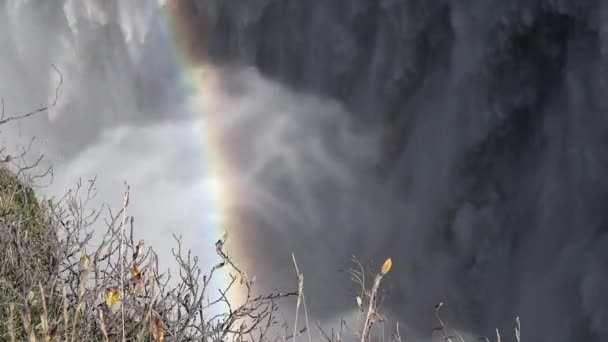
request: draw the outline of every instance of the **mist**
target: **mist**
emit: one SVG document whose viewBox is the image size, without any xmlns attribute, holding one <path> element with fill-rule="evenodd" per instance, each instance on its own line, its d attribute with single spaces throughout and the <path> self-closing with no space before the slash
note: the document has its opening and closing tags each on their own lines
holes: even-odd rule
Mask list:
<svg viewBox="0 0 608 342">
<path fill-rule="evenodd" d="M 54 182 L 40 192 L 59 195 L 81 178 L 97 177 L 98 202 L 120 207 L 124 181 L 132 187 L 132 214 L 140 235 L 159 252 L 161 259 L 169 259 L 171 234 L 183 234 L 185 243 L 208 264 L 215 239 L 208 230 L 214 219 L 206 192 L 210 179 L 195 128 L 197 120 L 213 119 L 222 135 L 221 153 L 229 157 L 239 223 L 230 233 L 248 273 L 255 275 L 261 289 L 292 289 L 296 282 L 290 253 L 294 253 L 305 276 L 306 297 L 312 318 L 328 324 L 353 315 L 355 286 L 341 270 L 351 266 L 351 255 L 376 268 L 389 256 L 395 264 L 386 282 L 383 306 L 391 319 L 397 319 L 415 335 L 428 336 L 434 327 L 433 305 L 443 301 L 451 324 L 473 335 L 492 335 L 495 328 L 511 332 L 515 317 L 521 316 L 526 341 L 600 341 L 608 337 L 606 207 L 608 184 L 602 177 L 606 170 L 605 29 L 601 24 L 605 9 L 598 3 L 576 6 L 563 1 L 483 5 L 478 1 L 454 4 L 448 1 L 406 2 L 385 1 L 370 7 L 363 1 L 282 5 L 269 1 L 252 4 L 209 1 L 198 8 L 190 29 L 205 31 L 199 48 L 210 56 L 192 71 L 213 73 L 215 106 L 201 107 L 193 118 L 187 96 L 178 87 L 169 52 L 164 44 L 154 1 L 48 1 L 0 0 L 0 93 L 8 114 L 28 111 L 52 100 L 59 77 L 50 65 L 60 70 L 63 81 L 57 105 L 48 112 L 2 127 L 2 141 L 14 149 L 37 137 L 30 155 L 42 154 L 54 168 Z M 285 32 L 298 33 L 299 39 L 287 39 Z M 186 9 L 190 1 L 175 1 Z"/>
<path fill-rule="evenodd" d="M 330 98 L 291 90 L 262 76 L 254 67 L 202 65 L 189 72 L 213 74 L 204 89 L 205 94 L 188 94 L 179 90 L 174 68 L 155 13 L 144 0 L 139 8 L 124 8 L 116 2 L 55 2 L 42 6 L 26 0 L 3 3 L 2 15 L 7 18 L 1 38 L 10 46 L 2 54 L 2 80 L 7 116 L 27 112 L 53 101 L 60 80 L 57 103 L 48 111 L 27 119 L 13 122 L 3 127 L 2 140 L 14 154 L 29 146 L 27 160 L 32 161 L 44 155 L 39 171 L 52 164 L 52 183 L 45 178 L 37 188 L 40 195 L 59 197 L 80 183 L 95 179 L 95 196 L 89 204 L 92 210 L 106 204 L 114 211 L 121 207 L 125 182 L 130 186 L 131 202 L 127 213 L 135 218 L 136 238 L 142 238 L 159 253 L 161 267 L 172 268 L 173 235 L 181 236 L 184 247 L 200 257 L 204 268 L 210 268 L 219 261 L 214 256 L 214 244 L 218 236 L 215 207 L 208 193 L 212 179 L 202 143 L 201 121 L 211 117 L 222 141 L 221 146 L 211 146 L 230 161 L 232 178 L 218 181 L 232 183 L 229 187 L 236 189 L 239 227 L 229 227 L 229 242 L 244 251 L 233 251 L 237 261 L 251 268 L 246 271 L 258 279 L 259 291 L 292 290 L 294 273 L 291 252 L 295 253 L 305 272 L 319 281 L 310 281 L 311 307 L 314 316 L 322 320 L 340 314 L 342 309 L 352 307 L 353 291 L 343 292 L 351 285 L 347 277 L 338 274 L 338 268 L 347 268 L 353 251 L 350 241 L 367 250 L 361 230 L 373 220 L 372 207 L 359 198 L 382 198 L 380 192 L 371 188 L 376 182 L 367 176 L 378 161 L 379 133 L 369 126 L 363 132 L 343 106 Z M 320 290 L 338 278 L 345 286 L 330 291 Z M 360 212 L 359 222 L 352 225 L 351 210 Z M 214 105 L 208 105 L 197 96 L 213 96 Z M 286 303 L 285 315 L 293 315 L 292 303 Z M 309 253 L 314 244 L 320 253 Z M 385 237 L 378 233 L 376 245 Z M 267 251 L 274 251 L 269 263 Z M 337 293 L 341 300 L 329 300 Z M 315 300 L 315 292 L 324 294 Z"/>
</svg>

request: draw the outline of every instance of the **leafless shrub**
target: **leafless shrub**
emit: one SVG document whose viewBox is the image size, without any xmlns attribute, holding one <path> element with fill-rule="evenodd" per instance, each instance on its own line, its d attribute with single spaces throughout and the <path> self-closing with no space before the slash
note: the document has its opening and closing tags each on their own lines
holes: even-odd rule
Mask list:
<svg viewBox="0 0 608 342">
<path fill-rule="evenodd" d="M 173 252 L 178 268 L 179 279 L 176 285 L 170 285 L 170 274 L 158 272 L 158 255 L 150 248 L 145 250 L 143 241 L 133 242 L 133 219 L 124 215 L 128 203 L 117 213 L 108 213 L 107 228 L 98 242 L 93 243 L 91 227 L 100 217 L 100 211 L 87 211 L 86 206 L 93 193 L 93 181 L 84 190 L 80 183 L 76 189 L 57 201 L 49 201 L 43 205 L 21 203 L 27 212 L 7 212 L 0 219 L 0 243 L 5 246 L 0 263 L 0 318 L 4 324 L 0 338 L 10 340 L 63 340 L 70 341 L 93 340 L 139 340 L 196 341 L 252 340 L 267 340 L 279 299 L 297 295 L 297 293 L 273 293 L 263 296 L 252 296 L 253 281 L 248 279 L 234 264 L 223 248 L 224 240 L 216 242 L 216 251 L 223 261 L 204 275 L 197 259 L 182 249 L 180 237 L 176 237 L 177 248 Z M 218 272 L 230 272 L 231 282 L 217 296 L 209 290 L 211 282 Z M 234 287 L 247 294 L 241 303 L 231 303 L 226 294 Z M 223 306 L 229 308 L 224 313 L 212 315 L 214 306 Z M 3 192 L 3 200 L 12 196 Z"/>
</svg>

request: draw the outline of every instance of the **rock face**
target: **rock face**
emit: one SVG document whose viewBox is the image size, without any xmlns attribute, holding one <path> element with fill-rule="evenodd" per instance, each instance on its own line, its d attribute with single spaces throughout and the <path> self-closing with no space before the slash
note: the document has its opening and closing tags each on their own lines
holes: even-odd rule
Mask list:
<svg viewBox="0 0 608 342">
<path fill-rule="evenodd" d="M 374 255 L 394 254 L 392 309 L 413 326 L 421 329 L 431 323 L 420 317 L 432 317 L 432 305 L 439 300 L 447 303 L 461 325 L 489 335 L 495 326 L 510 332 L 514 316 L 521 315 L 527 341 L 598 341 L 608 339 L 608 258 L 608 207 L 608 160 L 607 63 L 608 3 L 549 0 L 522 1 L 338 0 L 208 1 L 180 0 L 178 8 L 189 11 L 201 35 L 201 53 L 220 64 L 235 63 L 256 66 L 265 75 L 297 89 L 335 98 L 345 104 L 363 122 L 381 122 L 385 128 L 384 162 L 381 169 L 398 201 L 390 215 L 400 219 L 386 226 L 388 239 L 380 244 Z"/>
</svg>

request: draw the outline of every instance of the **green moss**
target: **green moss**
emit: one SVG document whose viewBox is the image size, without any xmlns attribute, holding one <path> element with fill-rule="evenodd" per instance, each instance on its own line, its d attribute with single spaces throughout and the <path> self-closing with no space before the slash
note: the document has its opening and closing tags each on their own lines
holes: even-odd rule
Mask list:
<svg viewBox="0 0 608 342">
<path fill-rule="evenodd" d="M 40 257 L 37 264 L 37 268 L 48 268 L 51 244 L 48 228 L 48 222 L 45 208 L 40 205 L 32 188 L 26 185 L 15 175 L 5 168 L 0 166 L 0 234 L 3 234 L 5 238 L 12 234 L 19 234 L 23 243 L 33 250 L 37 251 Z M 10 246 L 4 246 L 7 247 L 1 254 L 11 259 L 11 255 L 5 255 L 16 251 L 11 251 Z M 5 244 L 10 241 L 3 239 Z M 38 271 L 45 271 L 44 269 Z"/>
<path fill-rule="evenodd" d="M 0 217 L 4 218 L 9 217 L 19 217 L 24 223 L 27 229 L 38 235 L 42 233 L 42 226 L 37 222 L 41 215 L 41 207 L 37 200 L 33 189 L 22 184 L 17 177 L 8 170 L 4 168 L 0 167 Z"/>
<path fill-rule="evenodd" d="M 34 326 L 39 323 L 39 317 L 42 311 L 40 300 L 37 300 L 37 284 L 29 283 L 23 276 L 24 266 L 29 274 L 35 274 L 41 279 L 45 279 L 51 272 L 51 261 L 52 245 L 46 222 L 45 209 L 40 205 L 32 188 L 26 185 L 14 174 L 0 165 L 0 240 L 3 246 L 0 252 L 0 259 L 2 263 L 0 270 L 0 303 L 14 303 L 16 307 L 16 315 L 21 311 L 23 304 L 21 297 L 24 289 L 32 289 L 31 296 L 28 300 Z M 20 238 L 22 248 L 27 250 L 28 259 L 20 260 L 18 248 L 11 237 L 17 234 Z M 0 319 L 6 321 L 8 317 L 8 307 L 4 304 L 0 309 Z M 22 327 L 20 316 L 15 316 L 15 325 L 18 330 Z M 0 336 L 6 336 L 5 326 L 1 326 L 0 331 Z"/>
</svg>

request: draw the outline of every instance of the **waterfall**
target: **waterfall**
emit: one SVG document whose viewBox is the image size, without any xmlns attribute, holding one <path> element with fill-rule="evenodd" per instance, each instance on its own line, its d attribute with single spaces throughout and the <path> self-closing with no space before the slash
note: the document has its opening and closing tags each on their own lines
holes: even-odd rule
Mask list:
<svg viewBox="0 0 608 342">
<path fill-rule="evenodd" d="M 387 278 L 383 306 L 390 318 L 404 322 L 419 335 L 429 334 L 434 325 L 433 306 L 444 301 L 448 318 L 458 328 L 476 335 L 492 335 L 495 328 L 511 332 L 515 317 L 522 317 L 524 341 L 600 341 L 608 339 L 608 215 L 608 182 L 602 179 L 608 170 L 608 125 L 606 87 L 608 4 L 599 1 L 397 0 L 258 0 L 168 0 L 194 36 L 195 57 L 221 74 L 222 115 L 217 115 L 225 128 L 226 154 L 233 156 L 240 192 L 242 223 L 237 239 L 248 246 L 242 258 L 263 288 L 287 288 L 295 284 L 291 255 L 293 251 L 305 276 L 306 299 L 314 319 L 329 320 L 352 313 L 355 287 L 340 270 L 348 267 L 351 254 L 378 267 L 386 257 L 393 257 L 393 269 Z M 148 1 L 82 0 L 0 0 L 0 94 L 13 112 L 32 107 L 53 94 L 56 79 L 49 64 L 57 64 L 65 79 L 60 104 L 48 115 L 4 129 L 3 140 L 36 134 L 46 143 L 38 148 L 69 175 L 59 179 L 54 192 L 82 173 L 99 173 L 108 200 L 122 180 L 122 169 L 112 164 L 117 160 L 130 164 L 129 177 L 141 178 L 133 193 L 142 192 L 139 214 L 147 224 L 166 233 L 169 228 L 157 226 L 145 205 L 163 206 L 189 196 L 185 191 L 205 177 L 195 173 L 197 155 L 188 141 L 181 140 L 189 125 L 175 113 L 183 96 L 173 85 L 177 82 L 158 22 L 158 3 Z M 193 236 L 192 248 L 209 248 L 195 238 L 197 215 L 184 214 L 176 203 L 167 213 L 166 225 L 177 216 L 183 231 Z M 179 182 L 168 175 L 183 175 Z"/>
</svg>

